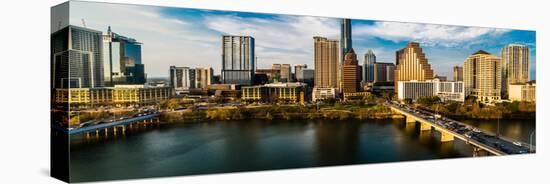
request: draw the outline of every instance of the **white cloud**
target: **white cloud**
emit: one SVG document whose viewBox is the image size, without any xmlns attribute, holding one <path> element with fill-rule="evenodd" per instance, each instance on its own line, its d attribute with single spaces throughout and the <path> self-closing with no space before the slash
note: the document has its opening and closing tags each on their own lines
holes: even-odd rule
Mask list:
<svg viewBox="0 0 550 184">
<path fill-rule="evenodd" d="M 167 76 L 170 65 L 201 67 L 217 67 L 221 66 L 219 59 L 220 52 L 218 48 L 220 37 L 212 33 L 192 31 L 193 23 L 189 20 L 170 18 L 163 15 L 160 7 L 147 6 L 84 2 L 71 2 L 71 12 L 70 23 L 74 25 L 82 26 L 81 20 L 84 19 L 87 27 L 105 32 L 110 24 L 113 31 L 122 35 L 134 38 L 143 43 L 142 48 L 142 61 L 145 65 L 145 70 L 148 76 Z"/>
<path fill-rule="evenodd" d="M 308 64 L 312 65 L 313 61 L 312 55 L 313 51 L 313 36 L 319 36 L 328 37 L 334 39 L 338 38 L 339 32 L 339 25 L 337 19 L 301 16 L 278 16 L 274 18 L 245 18 L 232 15 L 205 16 L 204 24 L 209 28 L 225 34 L 234 35 L 249 35 L 255 38 L 256 44 L 256 54 L 258 57 L 258 67 L 262 68 L 269 67 L 271 63 Z"/>
<path fill-rule="evenodd" d="M 446 25 L 426 24 L 412 23 L 390 22 L 376 22 L 372 25 L 357 25 L 354 29 L 354 34 L 361 36 L 374 36 L 389 40 L 396 42 L 405 41 L 417 41 L 422 43 L 426 46 L 435 46 L 454 47 L 478 39 L 483 36 L 497 36 L 510 30 L 503 29 L 474 27 L 450 26 Z"/>
</svg>

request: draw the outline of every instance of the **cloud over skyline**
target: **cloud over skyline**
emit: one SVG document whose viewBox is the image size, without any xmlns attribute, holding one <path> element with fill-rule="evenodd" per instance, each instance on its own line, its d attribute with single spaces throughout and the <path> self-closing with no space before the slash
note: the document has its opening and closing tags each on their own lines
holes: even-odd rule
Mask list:
<svg viewBox="0 0 550 184">
<path fill-rule="evenodd" d="M 340 28 L 339 19 L 307 16 L 295 16 L 191 9 L 85 2 L 71 2 L 71 15 L 70 24 L 81 26 L 84 19 L 87 27 L 105 32 L 108 26 L 112 27 L 113 31 L 125 36 L 131 37 L 143 43 L 142 50 L 142 59 L 148 77 L 167 77 L 169 65 L 197 67 L 213 67 L 216 74 L 220 74 L 221 64 L 221 35 L 250 35 L 256 39 L 256 54 L 258 58 L 258 68 L 268 68 L 273 63 L 308 64 L 308 67 L 313 68 L 313 36 L 321 36 L 339 40 Z M 534 79 L 535 68 L 535 32 L 504 29 L 393 22 L 362 20 L 353 20 L 353 46 L 358 53 L 358 59 L 362 64 L 364 54 L 369 47 L 373 49 L 379 61 L 386 62 L 395 62 L 395 51 L 404 47 L 408 41 L 419 41 L 437 74 L 450 76 L 453 65 L 460 65 L 469 54 L 481 49 L 486 50 L 495 55 L 500 55 L 500 48 L 509 43 L 523 43 L 531 48 L 531 75 Z"/>
</svg>

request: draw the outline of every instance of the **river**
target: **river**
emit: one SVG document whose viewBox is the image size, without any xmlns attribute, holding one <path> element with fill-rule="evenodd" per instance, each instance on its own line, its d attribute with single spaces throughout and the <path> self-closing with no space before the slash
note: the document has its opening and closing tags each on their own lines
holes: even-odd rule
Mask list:
<svg viewBox="0 0 550 184">
<path fill-rule="evenodd" d="M 103 134 L 90 136 L 78 135 L 71 137 L 70 157 L 72 181 L 89 181 L 154 177 L 217 173 L 326 166 L 404 161 L 468 157 L 472 157 L 472 148 L 461 140 L 444 143 L 439 142 L 439 134 L 434 131 L 421 133 L 418 127 L 407 127 L 403 119 L 386 120 L 348 120 L 344 121 L 326 120 L 276 120 L 265 122 L 260 120 L 218 121 L 195 123 L 181 123 L 163 124 L 156 126 L 134 128 L 126 131 L 124 135 L 120 132 L 115 136 L 111 131 L 107 137 Z M 523 141 L 535 127 L 534 122 L 501 122 L 501 133 L 512 138 L 519 138 Z M 468 121 L 483 128 L 491 129 L 493 122 L 479 121 Z"/>
</svg>

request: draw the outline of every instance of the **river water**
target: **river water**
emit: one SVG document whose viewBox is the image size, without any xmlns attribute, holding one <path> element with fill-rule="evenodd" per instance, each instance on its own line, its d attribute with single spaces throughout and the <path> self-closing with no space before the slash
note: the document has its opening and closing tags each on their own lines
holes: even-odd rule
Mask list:
<svg viewBox="0 0 550 184">
<path fill-rule="evenodd" d="M 348 120 L 344 121 L 326 120 L 275 120 L 267 122 L 260 120 L 221 121 L 194 123 L 176 123 L 145 127 L 134 128 L 126 131 L 124 135 L 119 131 L 116 136 L 112 131 L 106 136 L 102 134 L 89 136 L 79 135 L 71 137 L 70 157 L 72 181 L 88 181 L 122 179 L 218 173 L 263 170 L 373 163 L 449 158 L 472 157 L 472 147 L 459 140 L 441 144 L 438 132 L 420 132 L 417 126 L 407 126 L 402 118 L 392 120 Z M 500 129 L 502 135 L 520 139 L 529 142 L 529 134 L 535 127 L 534 122 L 502 121 Z M 482 121 L 478 122 L 468 121 L 492 132 L 494 122 Z"/>
</svg>

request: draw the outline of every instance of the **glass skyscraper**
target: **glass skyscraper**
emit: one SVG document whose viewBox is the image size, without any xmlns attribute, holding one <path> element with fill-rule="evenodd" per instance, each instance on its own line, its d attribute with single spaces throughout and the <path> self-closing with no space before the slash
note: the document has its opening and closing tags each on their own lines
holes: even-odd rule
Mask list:
<svg viewBox="0 0 550 184">
<path fill-rule="evenodd" d="M 141 44 L 134 39 L 119 35 L 111 31 L 110 25 L 107 32 L 104 36 L 103 34 L 104 66 L 104 73 L 105 85 L 112 86 L 116 84 L 144 84 L 146 80 L 144 69 L 141 59 Z"/>
<path fill-rule="evenodd" d="M 374 73 L 375 71 L 374 66 L 376 62 L 376 57 L 371 48 L 367 52 L 366 54 L 365 52 L 364 58 L 362 79 L 363 83 L 369 83 L 373 82 L 375 77 Z"/>
<path fill-rule="evenodd" d="M 104 86 L 104 82 L 102 50 L 102 32 L 86 28 L 70 25 L 51 34 L 52 88 L 85 88 L 102 87 Z"/>
<path fill-rule="evenodd" d="M 222 64 L 221 77 L 222 83 L 227 84 L 250 85 L 254 82 L 255 68 L 255 53 L 254 38 L 249 36 L 236 36 L 222 35 Z"/>
</svg>

